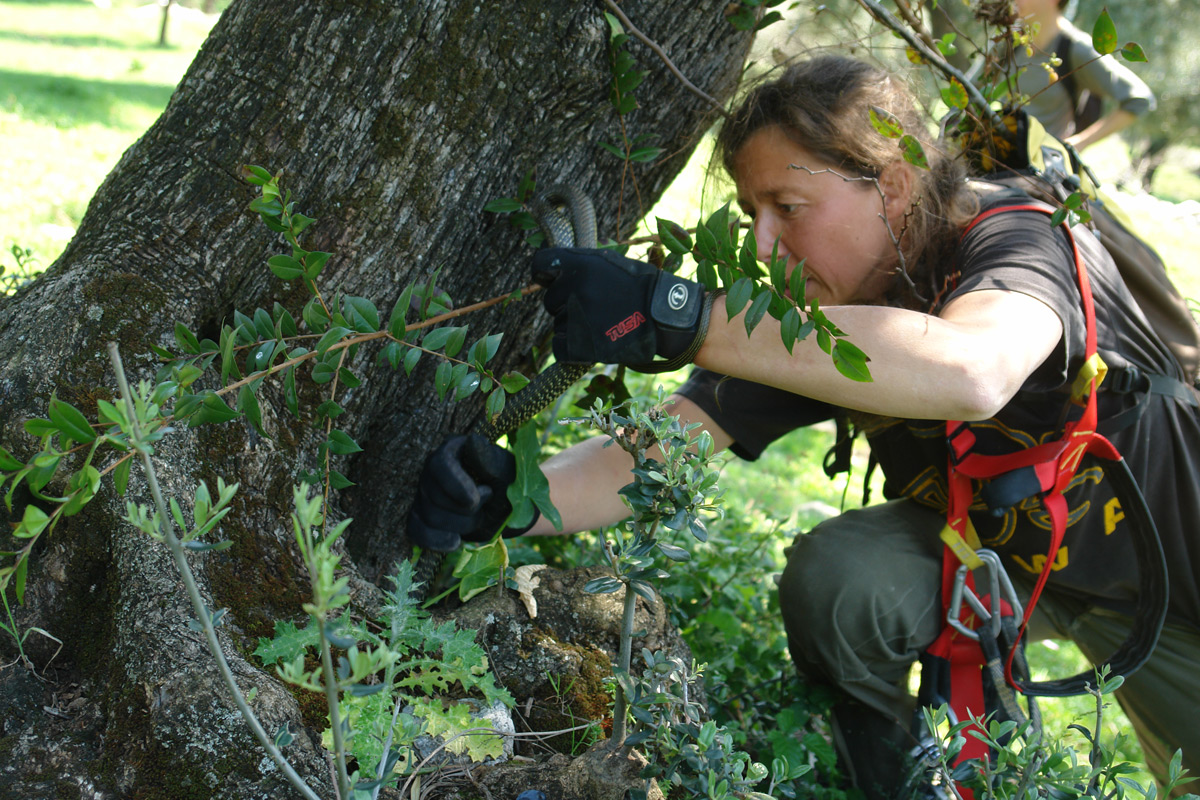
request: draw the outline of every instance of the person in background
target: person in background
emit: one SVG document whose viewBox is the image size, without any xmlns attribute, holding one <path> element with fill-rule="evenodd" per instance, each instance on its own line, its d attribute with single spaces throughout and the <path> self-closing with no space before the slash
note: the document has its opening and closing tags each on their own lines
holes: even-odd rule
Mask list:
<svg viewBox="0 0 1200 800">
<path fill-rule="evenodd" d="M 1019 92 L 1030 97 L 1027 109 L 1052 136 L 1081 150 L 1127 127 L 1140 117 L 1155 110 L 1156 100 L 1149 86 L 1112 55 L 1101 57 L 1093 47 L 1091 36 L 1075 27 L 1062 13 L 1069 0 L 1014 0 L 1018 15 L 1036 29 L 1031 42 L 1031 51 L 1019 47 L 1013 59 L 1017 72 L 1015 83 Z M 1101 103 L 1098 119 L 1091 119 L 1095 114 L 1078 115 L 1086 92 Z M 1054 68 L 1057 81 L 1046 68 L 1055 55 L 1063 62 Z"/>
</svg>

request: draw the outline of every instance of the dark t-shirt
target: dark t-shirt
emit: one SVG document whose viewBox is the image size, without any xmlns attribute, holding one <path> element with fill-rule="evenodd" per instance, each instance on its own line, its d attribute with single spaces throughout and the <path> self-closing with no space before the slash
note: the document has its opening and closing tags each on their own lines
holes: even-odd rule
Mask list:
<svg viewBox="0 0 1200 800">
<path fill-rule="evenodd" d="M 992 419 L 971 423 L 981 453 L 1005 453 L 1058 438 L 1067 391 L 1083 360 L 1085 324 L 1069 241 L 1063 229 L 1050 227 L 1046 213 L 1012 210 L 992 216 L 976 225 L 961 241 L 958 260 L 960 276 L 948 300 L 973 290 L 1004 289 L 1030 295 L 1049 305 L 1062 320 L 1065 334 L 1056 351 L 1033 373 L 1016 397 Z M 1133 424 L 1109 435 L 1143 491 L 1166 550 L 1171 594 L 1169 618 L 1200 628 L 1200 592 L 1197 587 L 1200 547 L 1200 421 L 1195 409 L 1163 395 L 1150 395 L 1145 413 Z M 1070 507 L 1069 524 L 1048 585 L 1051 589 L 1128 613 L 1137 594 L 1138 574 L 1127 522 L 1098 460 L 1086 456 L 1065 495 Z M 678 392 L 699 404 L 735 441 L 732 450 L 741 457 L 754 460 L 768 444 L 791 430 L 834 416 L 838 408 L 781 390 L 697 369 Z M 1095 303 L 1099 352 L 1112 371 L 1134 366 L 1146 372 L 1183 378 L 1174 358 L 1153 332 L 1125 287 L 1112 261 L 1089 232 L 1076 228 L 1075 236 L 1087 266 Z M 946 463 L 945 422 L 935 420 L 876 419 L 863 425 L 869 445 L 885 476 L 885 497 L 906 497 L 943 512 L 946 508 Z M 1002 554 L 1011 575 L 1034 578 L 1046 564 L 1050 524 L 1036 496 L 996 518 L 978 503 L 971 517 L 984 544 Z M 1134 404 L 1133 396 L 1100 392 L 1100 418 L 1107 418 Z M 984 205 L 1011 205 L 1012 198 Z"/>
</svg>

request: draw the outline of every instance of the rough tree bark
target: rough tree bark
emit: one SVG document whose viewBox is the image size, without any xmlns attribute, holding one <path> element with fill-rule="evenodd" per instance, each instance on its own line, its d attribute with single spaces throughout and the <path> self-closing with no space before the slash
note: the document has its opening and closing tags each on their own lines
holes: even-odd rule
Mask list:
<svg viewBox="0 0 1200 800">
<path fill-rule="evenodd" d="M 159 121 L 127 152 L 94 197 L 75 239 L 43 278 L 0 304 L 0 442 L 23 457 L 35 450 L 21 423 L 44 413 L 52 391 L 90 414 L 116 391 L 105 344 L 116 340 L 134 379 L 153 374 L 152 344 L 171 346 L 174 321 L 215 339 L 222 321 L 277 301 L 296 309 L 304 297 L 263 268 L 266 257 L 286 250 L 245 208 L 255 193 L 238 176 L 242 163 L 282 170 L 301 210 L 319 219 L 306 236 L 309 248 L 334 252 L 322 283 L 390 308 L 405 285 L 443 267 L 439 283 L 460 305 L 507 293 L 527 283 L 528 249 L 505 219 L 480 211 L 489 199 L 510 194 L 531 168 L 542 185 L 568 178 L 597 200 L 601 231 L 615 235 L 619 200 L 627 233 L 632 209 L 652 201 L 678 171 L 716 113 L 679 84 L 643 45 L 629 45 L 650 76 L 638 92 L 643 106 L 627 120 L 632 132 L 653 134 L 668 157 L 635 169 L 640 196 L 597 142 L 621 140 L 618 122 L 608 103 L 607 30 L 600 3 L 554 0 L 509 4 L 454 0 L 238 0 L 224 13 Z M 39 673 L 13 667 L 0 672 L 0 795 L 177 798 L 292 796 L 225 697 L 201 638 L 185 625 L 192 616 L 166 550 L 121 523 L 123 502 L 108 488 L 85 512 L 68 520 L 35 553 L 18 625 L 43 629 L 63 644 L 36 633 L 25 642 Z M 291 489 L 299 470 L 314 465 L 315 432 L 265 401 L 267 439 L 240 424 L 181 431 L 161 442 L 156 457 L 165 491 L 184 502 L 200 479 L 238 481 L 242 489 L 220 533 L 234 548 L 193 561 L 212 608 L 231 608 L 222 637 L 243 689 L 259 688 L 255 705 L 271 731 L 285 720 L 302 729 L 298 702 L 246 655 L 277 618 L 295 618 L 305 583 L 290 534 Z M 479 403 L 450 406 L 436 401 L 428 362 L 409 379 L 384 367 L 343 398 L 345 427 L 366 449 L 343 466 L 357 485 L 333 499 L 339 514 L 354 517 L 349 565 L 358 601 L 367 607 L 384 569 L 405 552 L 400 533 L 416 470 L 446 431 L 465 429 L 479 413 Z M 749 40 L 723 21 L 724 0 L 635 1 L 624 9 L 694 83 L 720 99 L 732 93 Z M 535 302 L 524 302 L 470 319 L 474 331 L 507 330 L 502 360 L 513 365 L 545 327 Z M 311 729 L 290 750 L 303 774 L 330 796 L 328 767 Z M 135 471 L 130 493 L 145 500 L 147 490 Z M 0 645 L 8 661 L 16 652 L 8 639 Z"/>
</svg>

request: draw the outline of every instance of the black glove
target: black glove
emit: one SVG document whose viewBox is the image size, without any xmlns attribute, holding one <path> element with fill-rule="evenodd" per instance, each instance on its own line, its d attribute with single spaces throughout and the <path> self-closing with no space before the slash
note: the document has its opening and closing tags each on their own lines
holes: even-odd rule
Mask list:
<svg viewBox="0 0 1200 800">
<path fill-rule="evenodd" d="M 553 352 L 559 361 L 581 363 L 616 363 L 637 367 L 649 365 L 657 354 L 671 361 L 689 362 L 699 348 L 707 328 L 707 307 L 704 288 L 698 283 L 677 277 L 648 264 L 621 256 L 613 251 L 575 248 L 555 248 L 538 251 L 533 258 L 533 279 L 547 288 L 542 299 L 546 309 L 554 318 Z"/>
<path fill-rule="evenodd" d="M 455 550 L 464 542 L 488 542 L 513 509 L 507 498 L 507 487 L 516 480 L 515 458 L 510 452 L 490 442 L 483 435 L 452 436 L 440 445 L 427 459 L 419 479 L 418 494 L 409 514 L 406 533 L 409 539 L 423 548 L 444 552 Z M 502 535 L 506 538 L 522 534 L 532 527 L 540 514 L 535 507 L 533 519 L 520 529 L 505 528 Z"/>
</svg>

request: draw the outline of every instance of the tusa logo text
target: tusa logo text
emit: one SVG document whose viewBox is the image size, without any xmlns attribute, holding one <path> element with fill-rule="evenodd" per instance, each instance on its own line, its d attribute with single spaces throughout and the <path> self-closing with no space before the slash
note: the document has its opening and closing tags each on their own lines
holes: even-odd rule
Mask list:
<svg viewBox="0 0 1200 800">
<path fill-rule="evenodd" d="M 645 321 L 644 315 L 640 312 L 636 312 L 610 328 L 605 332 L 610 341 L 615 341 L 640 327 Z"/>
</svg>

